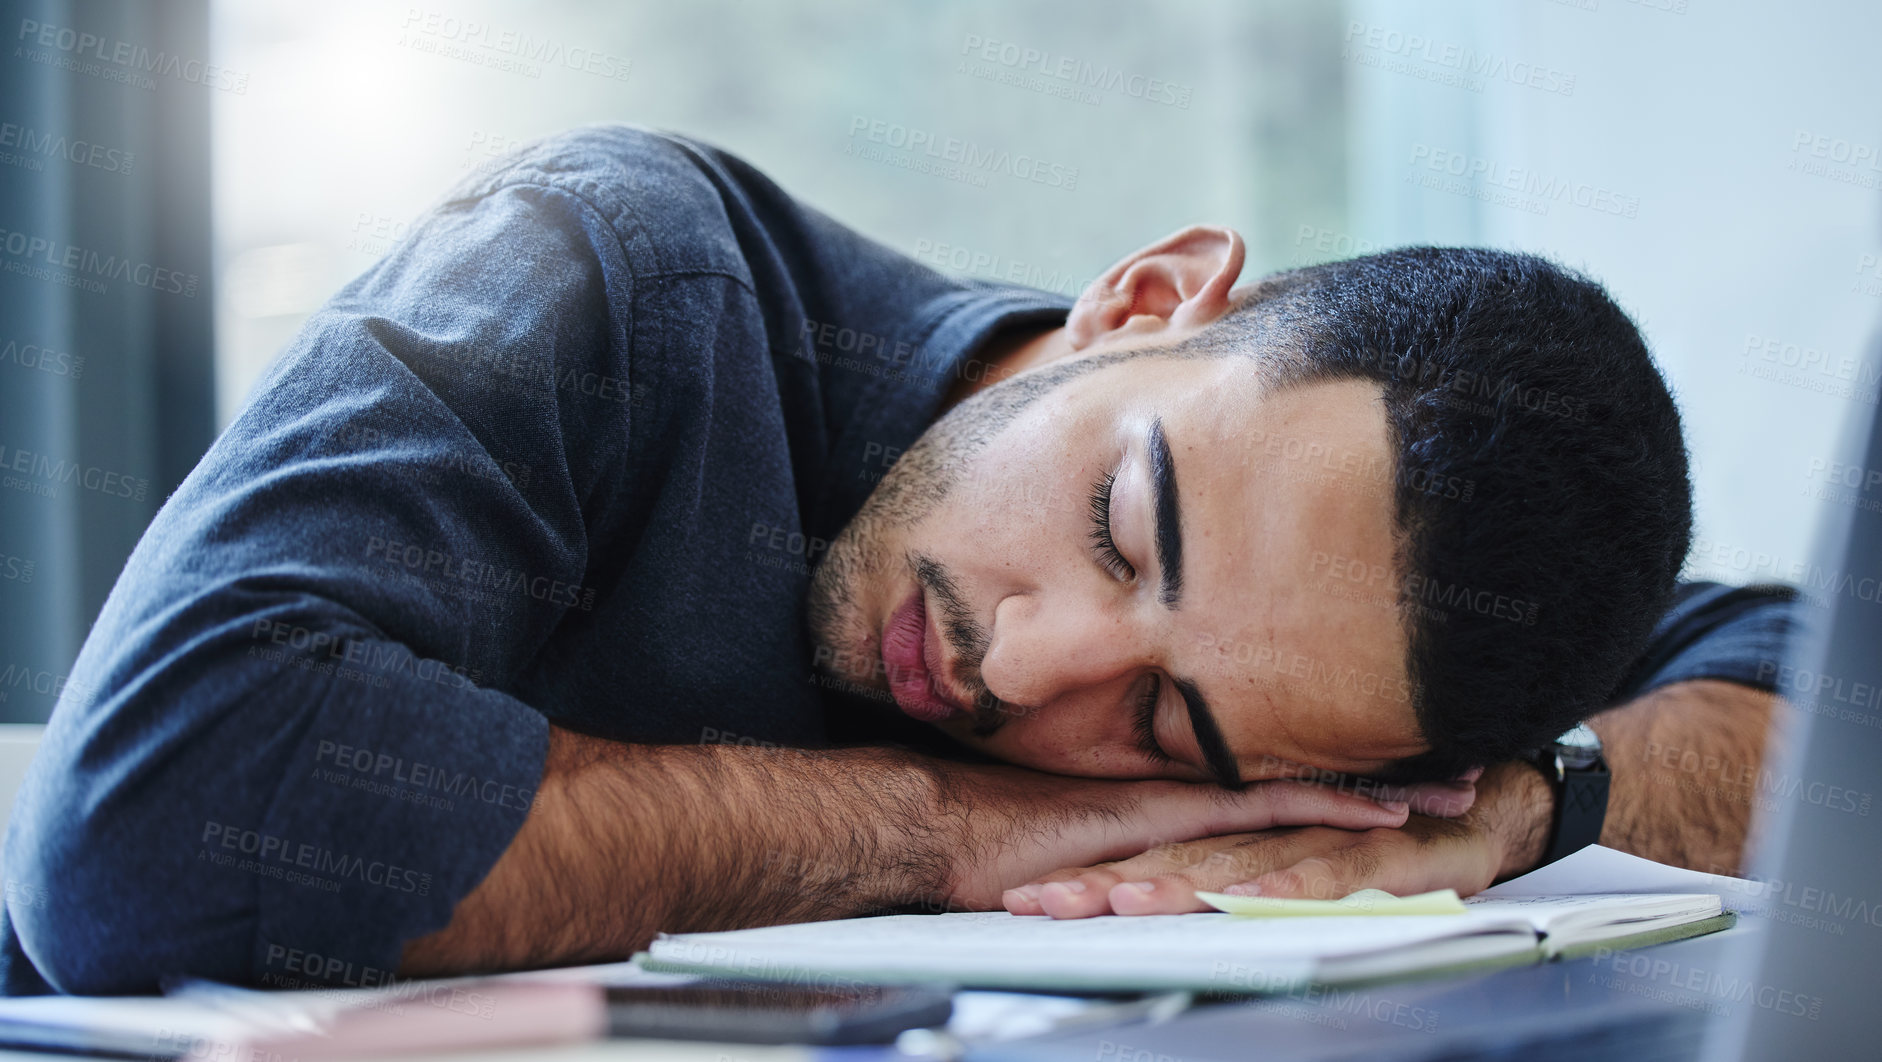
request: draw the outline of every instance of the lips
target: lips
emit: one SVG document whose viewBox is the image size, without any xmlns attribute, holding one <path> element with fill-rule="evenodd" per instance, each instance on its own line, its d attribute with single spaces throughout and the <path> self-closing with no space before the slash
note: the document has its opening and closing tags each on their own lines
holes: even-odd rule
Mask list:
<svg viewBox="0 0 1882 1062">
<path fill-rule="evenodd" d="M 904 713 L 920 721 L 937 724 L 958 714 L 963 710 L 942 692 L 932 677 L 934 668 L 939 664 L 938 638 L 928 621 L 923 593 L 918 588 L 891 617 L 882 639 L 882 655 L 892 695 Z"/>
</svg>

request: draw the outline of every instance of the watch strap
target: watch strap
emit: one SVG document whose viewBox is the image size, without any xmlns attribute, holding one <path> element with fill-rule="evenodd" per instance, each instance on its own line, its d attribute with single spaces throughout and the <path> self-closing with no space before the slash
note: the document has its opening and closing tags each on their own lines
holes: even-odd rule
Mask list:
<svg viewBox="0 0 1882 1062">
<path fill-rule="evenodd" d="M 1553 769 L 1552 785 L 1556 797 L 1549 840 L 1541 865 L 1547 865 L 1598 842 L 1605 819 L 1611 776 L 1604 762 L 1598 759 L 1590 767 L 1564 770 L 1558 757 L 1548 756 L 1552 764 L 1537 763 L 1547 775 Z"/>
</svg>

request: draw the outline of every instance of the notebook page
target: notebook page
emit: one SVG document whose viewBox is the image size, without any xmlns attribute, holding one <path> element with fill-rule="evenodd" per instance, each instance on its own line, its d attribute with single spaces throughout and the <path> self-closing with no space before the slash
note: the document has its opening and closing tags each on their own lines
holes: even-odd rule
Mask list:
<svg viewBox="0 0 1882 1062">
<path fill-rule="evenodd" d="M 1729 894 L 1756 890 L 1757 884 L 1740 879 L 1674 867 L 1593 844 L 1551 864 L 1480 892 L 1477 896 L 1497 899 L 1540 895 L 1677 893 L 1690 894 Z"/>
<path fill-rule="evenodd" d="M 648 949 L 654 959 L 784 979 L 818 970 L 854 971 L 858 976 L 913 975 L 984 982 L 991 974 L 1004 984 L 1031 978 L 1087 977 L 1106 972 L 1199 983 L 1240 978 L 1244 989 L 1260 978 L 1286 984 L 1309 978 L 1322 960 L 1414 948 L 1431 941 L 1476 933 L 1509 936 L 1513 948 L 1534 947 L 1535 934 L 1525 913 L 1492 910 L 1459 915 L 1250 919 L 1220 913 L 1060 920 L 995 912 L 883 916 L 726 932 L 661 936 Z"/>
<path fill-rule="evenodd" d="M 1465 906 L 1473 912 L 1524 918 L 1540 933 L 1571 932 L 1585 927 L 1627 922 L 1664 921 L 1694 921 L 1720 913 L 1719 897 L 1711 894 L 1627 894 L 1494 897 L 1483 893 L 1465 900 Z"/>
</svg>

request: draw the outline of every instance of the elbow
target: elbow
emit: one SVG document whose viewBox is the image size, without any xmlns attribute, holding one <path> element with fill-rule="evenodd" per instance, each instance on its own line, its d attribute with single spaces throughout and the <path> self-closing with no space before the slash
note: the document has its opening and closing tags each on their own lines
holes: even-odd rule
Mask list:
<svg viewBox="0 0 1882 1062">
<path fill-rule="evenodd" d="M 151 810 L 158 802 L 87 801 L 67 771 L 54 779 L 37 770 L 14 812 L 6 840 L 7 911 L 24 954 L 51 988 L 67 994 L 102 995 L 157 992 L 169 977 L 193 976 L 238 982 L 248 980 L 256 920 L 240 893 L 216 882 L 205 866 L 192 866 L 197 847 L 186 842 L 187 824 Z"/>
</svg>

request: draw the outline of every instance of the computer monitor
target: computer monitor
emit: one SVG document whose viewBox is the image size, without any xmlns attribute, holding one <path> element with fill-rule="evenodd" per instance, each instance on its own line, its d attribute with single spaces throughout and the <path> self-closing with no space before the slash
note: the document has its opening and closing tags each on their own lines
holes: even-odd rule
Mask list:
<svg viewBox="0 0 1882 1062">
<path fill-rule="evenodd" d="M 1775 678 L 1782 700 L 1755 792 L 1758 803 L 1750 876 L 1759 883 L 1752 897 L 1734 897 L 1750 910 L 1741 922 L 1755 930 L 1742 936 L 1718 982 L 1737 1002 L 1709 1026 L 1706 1059 L 1882 1059 L 1882 793 L 1882 418 L 1868 405 L 1854 411 L 1838 463 L 1828 466 L 1835 484 L 1810 565 L 1801 575 L 1806 633 L 1795 639 Z"/>
</svg>

